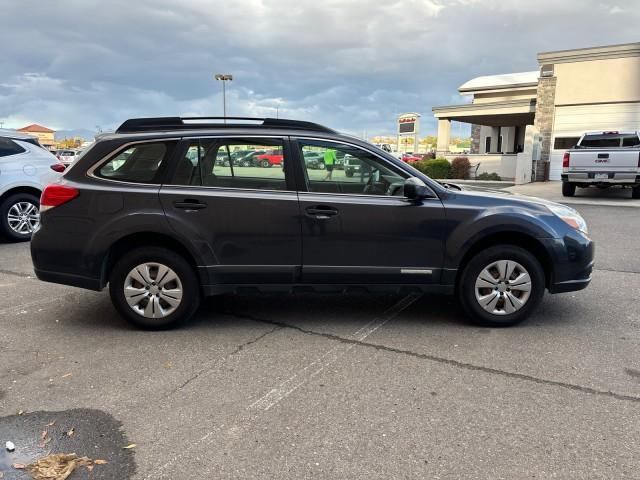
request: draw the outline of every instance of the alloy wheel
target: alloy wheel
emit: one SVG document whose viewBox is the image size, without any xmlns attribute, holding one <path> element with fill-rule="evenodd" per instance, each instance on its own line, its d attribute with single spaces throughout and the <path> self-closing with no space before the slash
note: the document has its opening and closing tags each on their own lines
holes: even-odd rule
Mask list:
<svg viewBox="0 0 640 480">
<path fill-rule="evenodd" d="M 520 264 L 512 260 L 498 260 L 490 264 L 480 271 L 475 283 L 475 295 L 478 302 L 484 310 L 494 315 L 506 315 L 514 313 L 524 307 L 531 295 L 532 281 L 529 272 Z"/>
<path fill-rule="evenodd" d="M 7 217 L 9 228 L 16 233 L 22 235 L 30 235 L 35 229 L 38 226 L 40 217 L 38 207 L 34 204 L 28 201 L 21 201 L 12 205 L 8 210 Z"/>
<path fill-rule="evenodd" d="M 147 318 L 162 318 L 171 314 L 180 306 L 183 295 L 183 288 L 181 280 L 174 270 L 160 263 L 148 262 L 135 267 L 126 275 L 124 283 L 124 296 L 130 307 L 138 314 Z"/>
</svg>

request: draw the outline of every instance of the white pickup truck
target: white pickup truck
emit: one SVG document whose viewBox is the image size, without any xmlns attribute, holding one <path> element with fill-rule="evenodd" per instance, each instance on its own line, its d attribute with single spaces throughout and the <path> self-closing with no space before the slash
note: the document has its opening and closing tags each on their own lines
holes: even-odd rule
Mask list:
<svg viewBox="0 0 640 480">
<path fill-rule="evenodd" d="M 580 139 L 576 146 L 564 153 L 563 162 L 563 171 L 561 175 L 563 196 L 569 197 L 574 195 L 577 186 L 584 187 L 594 185 L 600 188 L 606 188 L 615 185 L 632 188 L 632 198 L 640 200 L 640 135 L 639 131 L 633 132 L 603 131 L 585 133 Z"/>
</svg>

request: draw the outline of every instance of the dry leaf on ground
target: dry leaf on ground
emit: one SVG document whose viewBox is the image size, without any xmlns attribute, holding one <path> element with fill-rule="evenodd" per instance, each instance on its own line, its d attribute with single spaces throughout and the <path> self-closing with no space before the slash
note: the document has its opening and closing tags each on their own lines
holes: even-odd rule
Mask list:
<svg viewBox="0 0 640 480">
<path fill-rule="evenodd" d="M 123 447 L 123 449 L 132 449 L 136 447 L 137 445 L 134 443 L 128 445 Z"/>
<path fill-rule="evenodd" d="M 71 429 L 66 432 L 67 437 L 69 437 L 73 436 L 75 432 L 75 428 L 73 426 Z"/>
<path fill-rule="evenodd" d="M 94 464 L 102 464 L 102 462 L 98 463 L 85 456 L 80 458 L 74 453 L 69 454 L 52 454 L 44 457 L 29 465 L 15 464 L 12 466 L 17 469 L 23 469 L 29 473 L 33 480 L 65 480 L 79 467 L 83 466 L 92 471 Z"/>
</svg>

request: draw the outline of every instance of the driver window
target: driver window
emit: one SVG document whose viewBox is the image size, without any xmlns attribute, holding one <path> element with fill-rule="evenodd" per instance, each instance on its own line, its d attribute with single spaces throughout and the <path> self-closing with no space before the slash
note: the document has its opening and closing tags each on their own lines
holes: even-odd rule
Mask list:
<svg viewBox="0 0 640 480">
<path fill-rule="evenodd" d="M 311 141 L 299 141 L 299 145 L 309 191 L 321 193 L 334 193 L 368 195 L 403 196 L 403 182 L 409 176 L 389 163 L 367 151 L 354 146 L 331 142 Z"/>
</svg>

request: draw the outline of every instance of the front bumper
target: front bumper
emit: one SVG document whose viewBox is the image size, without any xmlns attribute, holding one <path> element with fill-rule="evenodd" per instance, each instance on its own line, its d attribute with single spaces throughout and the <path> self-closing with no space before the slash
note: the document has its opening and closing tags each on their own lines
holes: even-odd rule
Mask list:
<svg viewBox="0 0 640 480">
<path fill-rule="evenodd" d="M 609 184 L 622 185 L 626 184 L 631 185 L 640 184 L 640 175 L 636 172 L 613 172 L 602 171 L 598 172 L 569 172 L 561 174 L 561 180 L 567 182 L 579 184 Z M 596 178 L 596 174 L 600 176 L 600 178 Z"/>
<path fill-rule="evenodd" d="M 590 238 L 576 230 L 569 233 L 564 238 L 544 239 L 545 246 L 551 257 L 552 266 L 548 282 L 548 289 L 550 293 L 560 293 L 580 290 L 585 288 L 589 285 L 594 264 L 595 252 L 595 244 Z"/>
</svg>

